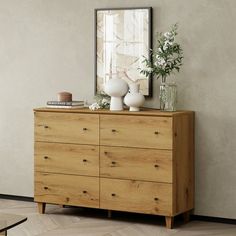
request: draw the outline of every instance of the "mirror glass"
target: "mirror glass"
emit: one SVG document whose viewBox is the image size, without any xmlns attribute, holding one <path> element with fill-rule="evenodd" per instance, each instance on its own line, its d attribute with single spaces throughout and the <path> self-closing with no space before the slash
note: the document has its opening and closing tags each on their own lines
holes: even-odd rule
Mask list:
<svg viewBox="0 0 236 236">
<path fill-rule="evenodd" d="M 150 58 L 151 38 L 151 8 L 137 8 L 133 9 L 105 9 L 95 10 L 95 31 L 96 37 L 95 41 L 96 54 L 95 69 L 96 93 L 104 92 L 104 85 L 109 79 L 117 77 L 125 80 L 126 82 L 131 83 L 135 82 L 140 84 L 140 92 L 144 95 L 151 96 L 151 78 L 147 78 L 139 73 L 139 68 L 142 68 L 143 56 Z"/>
</svg>

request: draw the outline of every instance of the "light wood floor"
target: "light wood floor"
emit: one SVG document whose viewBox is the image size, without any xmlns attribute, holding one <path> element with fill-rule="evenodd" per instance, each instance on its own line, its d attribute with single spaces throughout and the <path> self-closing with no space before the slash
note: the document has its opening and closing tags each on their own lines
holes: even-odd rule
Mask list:
<svg viewBox="0 0 236 236">
<path fill-rule="evenodd" d="M 107 219 L 107 211 L 89 209 L 73 208 L 62 208 L 48 204 L 46 210 L 47 214 L 43 215 L 38 214 L 36 203 L 0 199 L 0 212 L 1 212 L 25 215 L 29 218 L 26 222 L 8 231 L 8 236 L 236 236 L 236 225 L 225 224 L 205 222 L 197 221 L 193 221 L 185 225 L 181 224 L 181 220 L 177 221 L 177 225 L 175 229 L 171 230 L 166 229 L 164 223 L 164 218 L 162 217 L 135 214 L 121 213 L 115 213 L 113 219 Z"/>
</svg>

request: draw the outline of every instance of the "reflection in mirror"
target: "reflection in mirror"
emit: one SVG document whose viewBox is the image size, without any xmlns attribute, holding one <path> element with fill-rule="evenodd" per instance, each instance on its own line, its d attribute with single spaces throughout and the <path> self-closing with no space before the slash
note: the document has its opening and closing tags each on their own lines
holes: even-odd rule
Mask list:
<svg viewBox="0 0 236 236">
<path fill-rule="evenodd" d="M 142 68 L 143 55 L 150 59 L 149 53 L 151 46 L 151 8 L 139 8 L 137 9 L 110 9 L 97 10 L 95 11 L 96 23 L 96 76 L 96 93 L 104 91 L 104 85 L 109 79 L 117 77 L 123 79 L 128 83 L 140 83 L 140 91 L 144 95 L 151 96 L 151 85 L 150 78 L 146 78 L 145 76 L 140 74 L 138 68 Z"/>
</svg>

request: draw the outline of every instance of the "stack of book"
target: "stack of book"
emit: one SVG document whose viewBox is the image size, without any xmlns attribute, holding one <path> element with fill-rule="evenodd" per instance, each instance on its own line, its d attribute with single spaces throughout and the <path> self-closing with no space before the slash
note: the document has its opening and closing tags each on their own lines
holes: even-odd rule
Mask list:
<svg viewBox="0 0 236 236">
<path fill-rule="evenodd" d="M 48 101 L 47 103 L 47 107 L 50 108 L 84 108 L 84 101 L 69 101 L 65 102 L 61 101 Z"/>
</svg>

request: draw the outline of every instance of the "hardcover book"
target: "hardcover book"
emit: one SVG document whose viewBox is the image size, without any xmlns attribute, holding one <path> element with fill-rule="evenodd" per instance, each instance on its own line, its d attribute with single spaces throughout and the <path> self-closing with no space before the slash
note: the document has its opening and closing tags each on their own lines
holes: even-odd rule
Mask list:
<svg viewBox="0 0 236 236">
<path fill-rule="evenodd" d="M 70 105 L 72 106 L 68 105 L 47 105 L 47 108 L 61 108 L 65 109 L 63 108 L 67 109 L 71 109 L 71 108 L 75 109 L 79 109 L 84 108 L 84 105 Z"/>
<path fill-rule="evenodd" d="M 83 105 L 82 106 L 84 105 L 84 101 L 72 101 L 68 102 L 56 101 L 48 101 L 47 104 L 48 105 L 64 106 L 79 106 Z"/>
</svg>

